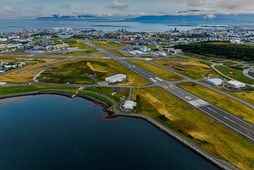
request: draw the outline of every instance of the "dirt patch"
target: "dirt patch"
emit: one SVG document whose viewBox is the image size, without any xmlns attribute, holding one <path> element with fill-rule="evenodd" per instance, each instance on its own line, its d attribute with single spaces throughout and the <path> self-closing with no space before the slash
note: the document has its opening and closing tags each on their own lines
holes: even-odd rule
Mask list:
<svg viewBox="0 0 254 170">
<path fill-rule="evenodd" d="M 195 138 L 202 140 L 208 140 L 209 139 L 207 135 L 201 132 L 199 132 L 193 131 L 195 132 L 190 132 L 191 136 L 193 136 Z"/>
<path fill-rule="evenodd" d="M 173 120 L 175 120 L 175 118 L 171 113 L 167 111 L 166 106 L 165 104 L 161 102 L 156 98 L 150 94 L 149 93 L 145 93 L 143 96 L 146 98 L 148 102 L 158 110 L 160 114 L 165 115 L 168 119 Z"/>
<path fill-rule="evenodd" d="M 87 66 L 93 71 L 97 72 L 106 73 L 107 71 L 102 68 L 100 68 L 96 67 L 95 63 L 93 66 L 91 62 L 87 62 Z"/>
<path fill-rule="evenodd" d="M 193 61 L 188 61 L 190 62 L 183 62 L 179 64 L 186 65 L 196 66 L 199 67 L 210 68 L 210 66 L 208 66 L 208 65 L 197 62 Z"/>
</svg>

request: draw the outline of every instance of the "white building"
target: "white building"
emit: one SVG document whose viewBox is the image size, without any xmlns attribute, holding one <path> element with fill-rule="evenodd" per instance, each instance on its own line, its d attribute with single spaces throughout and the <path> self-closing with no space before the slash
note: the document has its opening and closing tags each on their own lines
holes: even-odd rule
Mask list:
<svg viewBox="0 0 254 170">
<path fill-rule="evenodd" d="M 144 52 L 148 52 L 152 50 L 146 46 L 141 46 L 139 47 L 140 51 Z"/>
<path fill-rule="evenodd" d="M 118 74 L 110 77 L 108 77 L 104 80 L 111 84 L 119 83 L 124 82 L 127 78 L 127 76 L 123 74 Z"/>
<path fill-rule="evenodd" d="M 237 89 L 246 87 L 246 84 L 243 83 L 238 81 L 232 80 L 233 81 L 228 81 L 226 84 L 227 87 L 233 88 Z"/>
<path fill-rule="evenodd" d="M 229 41 L 233 44 L 242 44 L 244 43 L 239 40 L 231 40 Z"/>
<path fill-rule="evenodd" d="M 4 86 L 8 83 L 5 82 L 0 82 L 0 86 Z"/>
<path fill-rule="evenodd" d="M 124 105 L 123 103 L 123 108 L 127 110 L 133 110 L 136 105 L 136 102 L 130 100 L 126 100 L 128 101 L 125 101 Z"/>
<path fill-rule="evenodd" d="M 215 86 L 219 86 L 222 85 L 223 81 L 222 79 L 218 78 L 208 78 L 210 79 L 206 79 L 206 81 L 207 83 Z"/>
</svg>

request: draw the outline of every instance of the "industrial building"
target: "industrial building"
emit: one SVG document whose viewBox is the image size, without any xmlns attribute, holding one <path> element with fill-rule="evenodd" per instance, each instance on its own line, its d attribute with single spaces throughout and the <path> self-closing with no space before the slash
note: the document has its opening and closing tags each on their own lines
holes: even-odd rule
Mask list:
<svg viewBox="0 0 254 170">
<path fill-rule="evenodd" d="M 222 79 L 218 78 L 208 78 L 210 79 L 206 79 L 206 81 L 207 83 L 215 86 L 219 86 L 222 85 L 223 81 Z"/>
<path fill-rule="evenodd" d="M 109 77 L 108 77 L 104 80 L 110 84 L 114 84 L 123 82 L 127 80 L 127 76 L 123 74 L 116 74 L 116 75 Z"/>
<path fill-rule="evenodd" d="M 226 81 L 225 86 L 229 88 L 238 89 L 246 87 L 246 84 L 243 83 L 238 81 L 232 80 L 227 82 Z"/>
</svg>

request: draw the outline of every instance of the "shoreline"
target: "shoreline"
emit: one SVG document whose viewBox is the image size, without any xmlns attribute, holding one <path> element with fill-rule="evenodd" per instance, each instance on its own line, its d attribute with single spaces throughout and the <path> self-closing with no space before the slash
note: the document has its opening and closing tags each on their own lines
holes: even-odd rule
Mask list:
<svg viewBox="0 0 254 170">
<path fill-rule="evenodd" d="M 189 141 L 180 136 L 173 131 L 159 123 L 147 116 L 139 114 L 132 114 L 118 113 L 111 110 L 112 106 L 110 106 L 107 104 L 93 97 L 85 95 L 81 95 L 79 94 L 75 97 L 79 97 L 90 101 L 103 108 L 103 111 L 111 115 L 115 115 L 118 117 L 127 117 L 132 118 L 141 119 L 147 122 L 153 126 L 182 144 L 205 159 L 219 168 L 222 169 L 228 170 L 237 169 L 235 166 L 228 162 L 216 158 L 210 154 Z M 0 96 L 0 100 L 2 99 L 6 99 L 10 98 L 27 96 L 40 95 L 52 94 L 53 95 L 58 95 L 70 98 L 72 97 L 72 94 L 70 94 L 62 92 L 55 91 L 51 92 L 43 91 L 33 91 L 35 92 L 30 92 L 15 94 L 6 95 Z"/>
</svg>

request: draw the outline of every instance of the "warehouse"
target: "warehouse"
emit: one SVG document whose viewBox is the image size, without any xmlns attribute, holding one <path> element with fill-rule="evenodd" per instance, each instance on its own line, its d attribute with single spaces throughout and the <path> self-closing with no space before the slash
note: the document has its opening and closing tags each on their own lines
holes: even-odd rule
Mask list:
<svg viewBox="0 0 254 170">
<path fill-rule="evenodd" d="M 223 81 L 222 79 L 218 78 L 209 78 L 211 79 L 206 79 L 206 81 L 207 83 L 215 86 L 219 86 L 222 85 Z"/>
<path fill-rule="evenodd" d="M 233 80 L 231 81 L 227 81 L 229 82 L 225 83 L 225 86 L 229 88 L 237 89 L 246 87 L 246 84 L 243 83 L 238 81 Z"/>
<path fill-rule="evenodd" d="M 127 80 L 127 76 L 123 74 L 116 74 L 116 75 L 109 77 L 108 77 L 104 80 L 110 84 L 114 84 L 123 82 Z"/>
</svg>

